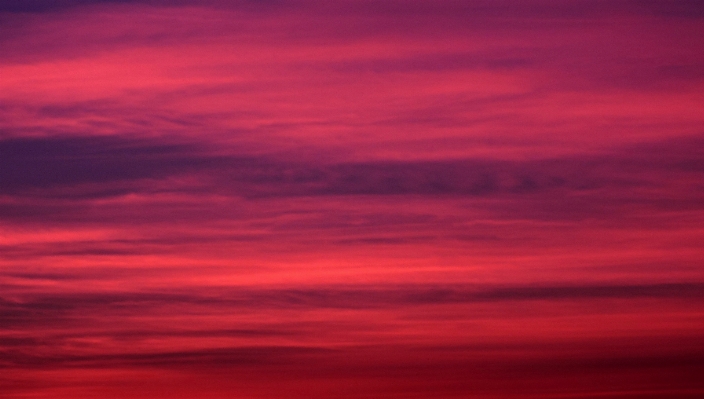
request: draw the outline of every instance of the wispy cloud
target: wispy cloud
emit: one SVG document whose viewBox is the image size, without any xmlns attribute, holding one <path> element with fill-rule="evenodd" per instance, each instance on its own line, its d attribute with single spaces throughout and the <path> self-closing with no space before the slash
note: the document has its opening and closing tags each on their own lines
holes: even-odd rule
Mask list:
<svg viewBox="0 0 704 399">
<path fill-rule="evenodd" d="M 113 1 L 69 0 L 65 1 L 0 1 L 0 371 L 0 392 L 9 398 L 203 398 L 516 397 L 699 397 L 702 393 L 702 244 L 704 216 L 703 9 L 698 1 L 425 1 Z"/>
</svg>

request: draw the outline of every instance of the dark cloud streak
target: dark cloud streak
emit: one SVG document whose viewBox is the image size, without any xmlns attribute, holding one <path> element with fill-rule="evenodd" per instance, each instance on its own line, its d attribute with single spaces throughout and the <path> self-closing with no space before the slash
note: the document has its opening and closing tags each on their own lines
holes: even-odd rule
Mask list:
<svg viewBox="0 0 704 399">
<path fill-rule="evenodd" d="M 28 300 L 22 302 L 3 300 L 0 304 L 5 322 L 11 325 L 13 321 L 22 323 L 32 321 L 41 323 L 45 316 L 65 314 L 80 314 L 91 309 L 106 311 L 146 309 L 150 307 L 179 304 L 193 306 L 203 306 L 210 309 L 242 307 L 248 309 L 284 308 L 317 309 L 334 308 L 365 309 L 394 307 L 511 301 L 557 300 L 585 300 L 602 298 L 625 299 L 659 298 L 692 299 L 704 297 L 704 285 L 700 283 L 664 283 L 660 284 L 644 284 L 616 285 L 610 284 L 496 287 L 476 286 L 463 287 L 443 286 L 409 286 L 376 288 L 372 287 L 342 287 L 299 289 L 263 289 L 243 288 L 226 290 L 213 288 L 206 291 L 211 293 L 190 292 L 174 293 L 163 292 L 135 293 L 126 292 L 108 293 L 85 293 L 30 296 Z"/>
<path fill-rule="evenodd" d="M 467 195 L 482 195 L 502 193 L 529 193 L 562 188 L 582 190 L 604 187 L 659 185 L 667 181 L 647 181 L 656 178 L 682 177 L 689 173 L 695 176 L 704 171 L 701 152 L 702 144 L 700 137 L 661 142 L 616 150 L 607 155 L 591 155 L 533 161 L 467 160 L 413 161 L 380 161 L 333 164 L 322 164 L 315 161 L 287 160 L 276 157 L 211 155 L 208 148 L 190 143 L 153 142 L 115 137 L 76 137 L 72 138 L 38 138 L 8 139 L 0 141 L 0 187 L 6 193 L 27 189 L 40 189 L 88 183 L 110 184 L 143 179 L 158 179 L 188 173 L 202 173 L 219 177 L 219 181 L 239 195 L 251 196 L 350 195 L 393 195 L 414 194 L 435 196 L 444 194 Z"/>
<path fill-rule="evenodd" d="M 216 162 L 218 158 L 201 156 L 194 152 L 192 145 L 154 143 L 115 137 L 101 137 L 88 136 L 82 137 L 26 138 L 13 138 L 0 141 L 0 187 L 5 193 L 28 188 L 47 188 L 85 183 L 106 183 L 151 178 L 160 178 L 194 169 L 201 169 Z"/>
</svg>

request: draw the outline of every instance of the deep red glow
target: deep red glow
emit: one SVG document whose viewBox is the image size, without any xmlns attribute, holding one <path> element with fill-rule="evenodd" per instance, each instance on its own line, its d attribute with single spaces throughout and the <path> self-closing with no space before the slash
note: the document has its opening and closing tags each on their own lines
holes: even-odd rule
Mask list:
<svg viewBox="0 0 704 399">
<path fill-rule="evenodd" d="M 695 398 L 704 395 L 704 16 L 700 2 L 636 1 L 362 1 L 220 2 L 0 1 L 0 398 L 99 398 Z"/>
</svg>

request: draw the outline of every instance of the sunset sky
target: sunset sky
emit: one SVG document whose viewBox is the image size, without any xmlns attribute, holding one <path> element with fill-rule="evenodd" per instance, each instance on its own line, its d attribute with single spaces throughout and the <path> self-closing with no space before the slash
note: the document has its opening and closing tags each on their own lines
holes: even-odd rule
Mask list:
<svg viewBox="0 0 704 399">
<path fill-rule="evenodd" d="M 704 2 L 697 0 L 456 0 L 145 1 L 1 0 L 0 5 L 0 399 L 104 399 L 609 398 L 704 398 Z"/>
</svg>

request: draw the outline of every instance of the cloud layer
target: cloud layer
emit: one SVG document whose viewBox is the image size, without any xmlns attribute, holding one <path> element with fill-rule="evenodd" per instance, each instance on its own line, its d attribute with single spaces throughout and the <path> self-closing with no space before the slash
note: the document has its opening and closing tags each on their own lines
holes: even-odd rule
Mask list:
<svg viewBox="0 0 704 399">
<path fill-rule="evenodd" d="M 704 362 L 702 308 L 704 244 L 704 50 L 704 9 L 698 1 L 338 1 L 0 1 L 0 394 L 8 398 L 369 398 L 701 397 Z"/>
</svg>

